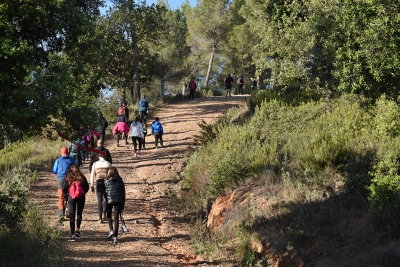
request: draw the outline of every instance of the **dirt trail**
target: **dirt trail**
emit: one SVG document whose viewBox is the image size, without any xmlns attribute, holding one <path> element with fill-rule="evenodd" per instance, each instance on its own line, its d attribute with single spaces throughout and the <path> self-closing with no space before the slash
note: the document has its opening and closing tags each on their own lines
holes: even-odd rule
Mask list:
<svg viewBox="0 0 400 267">
<path fill-rule="evenodd" d="M 198 123 L 203 119 L 208 123 L 213 123 L 219 115 L 223 114 L 231 107 L 241 105 L 247 96 L 197 98 L 193 101 L 185 101 L 160 107 L 154 115 L 147 120 L 150 124 L 157 115 L 164 128 L 164 148 L 154 149 L 154 135 L 146 136 L 146 148 L 138 158 L 134 158 L 131 143 L 117 147 L 114 140 L 110 137 L 106 142 L 105 147 L 109 149 L 113 158 L 113 166 L 117 167 L 126 185 L 127 199 L 124 212 L 124 216 L 129 232 L 124 234 L 120 229 L 119 242 L 116 246 L 110 240 L 106 238 L 109 230 L 106 223 L 98 224 L 97 219 L 97 201 L 94 193 L 88 192 L 81 227 L 81 237 L 75 242 L 65 242 L 67 266 L 201 266 L 213 266 L 213 264 L 205 261 L 190 251 L 190 241 L 187 229 L 187 223 L 180 213 L 170 208 L 168 192 L 177 186 L 176 175 L 182 171 L 187 160 L 188 152 L 194 150 L 193 135 L 200 133 Z M 56 225 L 58 217 L 57 206 L 57 189 L 54 175 L 48 166 L 48 170 L 39 172 L 40 180 L 33 186 L 34 192 L 34 200 L 39 206 L 50 225 Z M 68 240 L 69 235 L 69 222 L 65 222 L 60 227 L 63 233 L 62 239 Z M 88 163 L 85 163 L 82 171 L 89 180 Z M 148 127 L 148 133 L 152 133 Z"/>
</svg>

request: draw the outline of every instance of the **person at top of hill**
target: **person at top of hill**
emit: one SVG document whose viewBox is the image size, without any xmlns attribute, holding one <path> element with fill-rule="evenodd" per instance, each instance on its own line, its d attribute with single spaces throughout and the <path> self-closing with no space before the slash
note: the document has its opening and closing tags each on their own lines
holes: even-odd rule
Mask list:
<svg viewBox="0 0 400 267">
<path fill-rule="evenodd" d="M 149 108 L 149 103 L 147 99 L 146 100 L 146 95 L 143 95 L 143 97 L 138 103 L 138 107 L 140 122 L 143 123 L 147 123 L 147 115 Z"/>
<path fill-rule="evenodd" d="M 144 137 L 142 123 L 140 123 L 140 121 L 139 117 L 136 117 L 134 122 L 130 125 L 130 135 L 132 139 L 132 142 L 134 146 L 134 157 L 137 157 L 137 154 L 141 154 L 142 145 L 142 141 Z M 138 151 L 137 149 L 138 146 Z"/>
<path fill-rule="evenodd" d="M 162 148 L 163 146 L 163 128 L 161 123 L 160 122 L 158 117 L 156 117 L 154 122 L 152 123 L 151 130 L 153 135 L 154 133 L 155 141 L 155 147 L 158 148 L 158 141 L 160 144 Z"/>
<path fill-rule="evenodd" d="M 197 85 L 195 81 L 194 82 L 194 78 L 191 78 L 190 82 L 189 83 L 189 100 L 193 100 L 195 92 L 196 88 L 197 90 Z"/>
<path fill-rule="evenodd" d="M 76 164 L 72 164 L 67 172 L 64 185 L 62 190 L 64 198 L 67 200 L 70 223 L 70 230 L 71 236 L 68 241 L 75 241 L 75 237 L 79 237 L 81 236 L 80 232 L 80 228 L 82 220 L 82 215 L 85 204 L 85 195 L 89 190 L 89 186 L 88 182 L 86 178 L 82 173 L 79 168 Z M 76 197 L 73 195 L 71 195 L 71 189 L 73 182 L 78 182 L 81 187 L 83 191 L 80 196 Z M 75 226 L 75 214 L 76 216 L 76 229 Z"/>
<path fill-rule="evenodd" d="M 231 96 L 231 92 L 233 81 L 233 79 L 229 73 L 225 78 L 224 81 L 224 83 L 226 87 L 226 98 L 228 95 Z"/>
<path fill-rule="evenodd" d="M 66 200 L 63 195 L 62 190 L 64 185 L 67 172 L 69 168 L 72 164 L 77 164 L 77 163 L 74 158 L 68 156 L 68 148 L 66 147 L 62 147 L 61 150 L 61 155 L 55 162 L 53 168 L 53 173 L 58 175 L 57 176 L 58 194 L 59 198 L 58 199 L 58 205 L 60 222 L 64 220 L 65 204 Z"/>
</svg>

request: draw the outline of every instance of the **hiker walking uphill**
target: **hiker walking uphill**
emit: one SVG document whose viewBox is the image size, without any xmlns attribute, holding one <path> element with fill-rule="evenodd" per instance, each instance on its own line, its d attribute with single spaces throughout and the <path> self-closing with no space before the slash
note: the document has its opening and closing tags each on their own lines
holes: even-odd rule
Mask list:
<svg viewBox="0 0 400 267">
<path fill-rule="evenodd" d="M 112 157 L 108 149 L 104 147 L 102 139 L 97 141 L 97 147 L 94 149 L 102 151 L 105 153 L 105 160 L 112 164 Z M 91 172 L 93 165 L 95 162 L 99 161 L 99 153 L 93 152 L 90 153 L 89 171 Z"/>
<path fill-rule="evenodd" d="M 116 116 L 118 117 L 119 115 L 124 114 L 125 114 L 126 118 L 126 122 L 128 125 L 129 119 L 129 110 L 127 106 L 127 102 L 125 101 L 124 100 L 118 109 Z"/>
<path fill-rule="evenodd" d="M 73 242 L 75 241 L 75 237 L 81 237 L 80 228 L 82 220 L 82 215 L 86 200 L 85 195 L 89 191 L 89 186 L 88 182 L 86 178 L 82 173 L 79 168 L 76 164 L 72 164 L 67 173 L 62 191 L 64 197 L 67 201 L 68 205 L 69 216 L 70 222 L 70 230 L 71 236 L 68 241 Z M 76 228 L 75 225 L 75 214 L 76 216 Z"/>
<path fill-rule="evenodd" d="M 136 158 L 139 153 L 140 156 L 141 152 L 142 146 L 142 141 L 144 137 L 143 131 L 143 127 L 141 123 L 140 122 L 139 117 L 136 117 L 134 123 L 133 121 L 130 127 L 130 134 L 134 148 L 134 157 Z M 137 147 L 139 148 L 137 151 Z"/>
<path fill-rule="evenodd" d="M 55 162 L 53 168 L 53 173 L 58 175 L 57 176 L 58 194 L 59 198 L 58 199 L 58 203 L 59 215 L 60 221 L 64 220 L 65 204 L 66 199 L 64 199 L 64 194 L 63 196 L 62 190 L 64 185 L 67 172 L 69 168 L 72 164 L 77 164 L 77 162 L 72 158 L 68 156 L 68 148 L 66 147 L 62 147 L 61 150 L 61 157 L 58 158 Z"/>
<path fill-rule="evenodd" d="M 224 83 L 226 87 L 226 95 L 225 95 L 227 98 L 228 94 L 231 98 L 231 92 L 233 81 L 233 79 L 229 73 L 228 76 L 224 78 Z"/>
<path fill-rule="evenodd" d="M 194 78 L 191 78 L 190 82 L 189 83 L 189 100 L 193 100 L 195 92 L 196 88 L 197 90 L 197 85 L 195 81 L 194 82 Z"/>
<path fill-rule="evenodd" d="M 96 193 L 98 205 L 97 204 L 98 210 L 98 214 L 99 218 L 98 222 L 101 223 L 105 220 L 106 220 L 105 207 L 105 201 L 104 204 L 105 198 L 105 185 L 104 180 L 107 176 L 108 171 L 111 166 L 111 163 L 105 160 L 104 156 L 99 155 L 99 161 L 95 162 L 92 167 L 90 178 L 90 183 L 92 194 L 95 190 L 97 192 Z M 94 183 L 96 183 L 96 187 L 94 190 Z"/>
<path fill-rule="evenodd" d="M 147 114 L 149 109 L 149 105 L 148 100 L 147 101 L 145 94 L 142 99 L 138 101 L 138 109 L 140 117 L 140 122 L 143 123 L 147 123 Z"/>
<path fill-rule="evenodd" d="M 156 117 L 154 122 L 152 123 L 151 130 L 153 135 L 154 133 L 155 141 L 155 148 L 158 148 L 158 141 L 160 144 L 162 148 L 163 146 L 163 136 L 162 138 L 164 131 L 163 133 L 163 128 L 161 122 L 160 124 L 159 119 L 160 118 Z"/>
<path fill-rule="evenodd" d="M 117 122 L 112 131 L 112 133 L 115 137 L 116 135 L 116 142 L 117 148 L 119 145 L 119 141 L 121 137 L 122 134 L 123 136 L 125 141 L 125 145 L 129 144 L 128 143 L 127 138 L 129 131 L 129 127 L 127 123 L 123 121 L 121 122 Z"/>
<path fill-rule="evenodd" d="M 84 146 L 83 142 L 82 144 L 80 138 L 78 138 L 74 141 L 76 142 L 70 142 L 68 146 L 68 155 L 76 160 L 74 161 L 79 165 L 77 166 L 82 166 L 83 164 L 83 156 L 82 158 L 83 153 L 81 148 L 78 146 L 80 145 Z"/>
<path fill-rule="evenodd" d="M 106 129 L 108 126 L 108 122 L 104 117 L 102 113 L 100 112 L 98 115 L 98 126 L 97 130 L 99 134 L 100 132 L 100 140 L 104 141 L 103 142 L 104 144 L 105 134 Z"/>
<path fill-rule="evenodd" d="M 125 189 L 125 185 L 116 168 L 115 167 L 111 167 L 108 172 L 105 180 L 106 196 L 106 212 L 108 224 L 110 232 L 109 231 L 108 238 L 113 237 L 113 244 L 118 243 L 119 218 L 121 214 L 124 209 L 126 197 Z M 114 224 L 114 228 L 112 222 L 112 211 L 114 207 Z"/>
</svg>

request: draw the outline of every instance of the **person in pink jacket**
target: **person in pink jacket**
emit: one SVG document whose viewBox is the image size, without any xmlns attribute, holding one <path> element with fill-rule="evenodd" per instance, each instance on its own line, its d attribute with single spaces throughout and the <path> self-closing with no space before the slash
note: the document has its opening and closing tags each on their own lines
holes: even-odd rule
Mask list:
<svg viewBox="0 0 400 267">
<path fill-rule="evenodd" d="M 117 142 L 117 146 L 119 146 L 119 140 L 121 136 L 122 133 L 126 133 L 124 134 L 125 144 L 126 146 L 127 144 L 127 138 L 129 131 L 129 126 L 124 122 L 117 122 L 112 131 L 113 135 L 116 135 Z"/>
</svg>

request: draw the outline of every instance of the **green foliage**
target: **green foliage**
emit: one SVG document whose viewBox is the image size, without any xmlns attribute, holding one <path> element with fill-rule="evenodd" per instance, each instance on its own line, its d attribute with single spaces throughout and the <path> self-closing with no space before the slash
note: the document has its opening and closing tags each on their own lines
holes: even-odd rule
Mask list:
<svg viewBox="0 0 400 267">
<path fill-rule="evenodd" d="M 202 132 L 198 139 L 204 145 L 194 153 L 183 173 L 185 193 L 182 209 L 188 212 L 205 209 L 206 203 L 227 192 L 239 184 L 255 183 L 264 185 L 266 189 L 265 196 L 277 205 L 264 212 L 260 211 L 251 219 L 242 210 L 236 218 L 245 218 L 252 230 L 235 232 L 242 237 L 240 254 L 244 264 L 254 264 L 260 258 L 251 250 L 249 234 L 255 232 L 281 231 L 285 233 L 276 245 L 284 248 L 283 242 L 290 240 L 296 246 L 306 248 L 314 235 L 323 236 L 335 234 L 326 232 L 314 233 L 313 224 L 334 224 L 334 217 L 345 219 L 348 213 L 341 213 L 340 209 L 353 209 L 367 218 L 368 198 L 373 208 L 378 207 L 375 226 L 379 229 L 390 228 L 391 233 L 398 234 L 400 230 L 396 223 L 400 217 L 398 210 L 400 156 L 397 149 L 400 145 L 398 139 L 398 118 L 399 106 L 393 101 L 381 97 L 374 107 L 369 100 L 352 94 L 344 95 L 337 99 L 333 99 L 331 112 L 327 112 L 327 104 L 324 98 L 315 102 L 313 94 L 297 92 L 290 97 L 274 91 L 261 91 L 253 94 L 249 102 L 254 108 L 254 116 L 238 125 L 235 118 L 243 111 L 239 109 L 231 109 L 223 119 L 213 126 L 201 123 Z M 318 203 L 327 207 L 327 211 L 314 214 L 310 226 L 306 222 L 312 218 L 303 203 L 311 203 L 312 209 L 319 210 Z M 238 223 L 226 222 L 232 229 L 238 229 Z M 231 232 L 222 231 L 221 234 L 233 237 Z M 350 238 L 366 238 L 358 233 Z M 271 221 L 270 228 L 265 226 L 265 220 Z M 286 218 L 279 218 L 280 214 L 288 214 Z M 344 231 L 338 228 L 334 231 Z M 272 234 L 271 238 L 278 238 Z M 287 205 L 280 203 L 293 203 Z"/>
<path fill-rule="evenodd" d="M 42 164 L 53 163 L 52 161 L 59 156 L 59 150 L 65 143 L 58 140 L 54 141 L 42 138 L 32 138 L 25 141 L 21 141 L 13 143 L 9 145 L 5 148 L 0 151 L 0 155 L 1 159 L 0 164 L 0 177 L 6 174 L 6 172 L 19 167 L 23 166 L 27 166 L 37 164 Z"/>
<path fill-rule="evenodd" d="M 41 1 L 17 2 L 19 1 L 2 1 L 0 12 L 1 21 L 0 30 L 2 34 L 0 57 L 2 61 L 2 67 L 0 73 L 0 84 L 2 89 L 0 95 L 0 134 L 5 137 L 9 136 L 12 140 L 17 130 L 24 136 L 34 136 L 42 133 L 42 128 L 53 124 L 54 120 L 65 118 L 63 111 L 68 110 L 69 105 L 58 105 L 62 103 L 80 102 L 79 96 L 74 97 L 71 93 L 71 73 L 66 64 L 60 64 L 60 58 L 84 42 L 83 36 L 90 36 L 90 29 L 99 11 L 100 0 L 91 0 L 77 2 L 73 5 L 68 2 L 60 1 L 49 1 L 45 3 Z M 67 125 L 72 121 L 64 120 Z"/>
<path fill-rule="evenodd" d="M 56 229 L 49 227 L 42 217 L 37 207 L 29 201 L 30 184 L 38 179 L 37 173 L 25 168 L 20 168 L 11 170 L 2 180 L 0 187 L 0 254 L 2 257 L 2 265 L 7 266 L 58 266 L 62 265 L 63 259 L 63 251 L 60 247 L 59 233 Z"/>
</svg>

